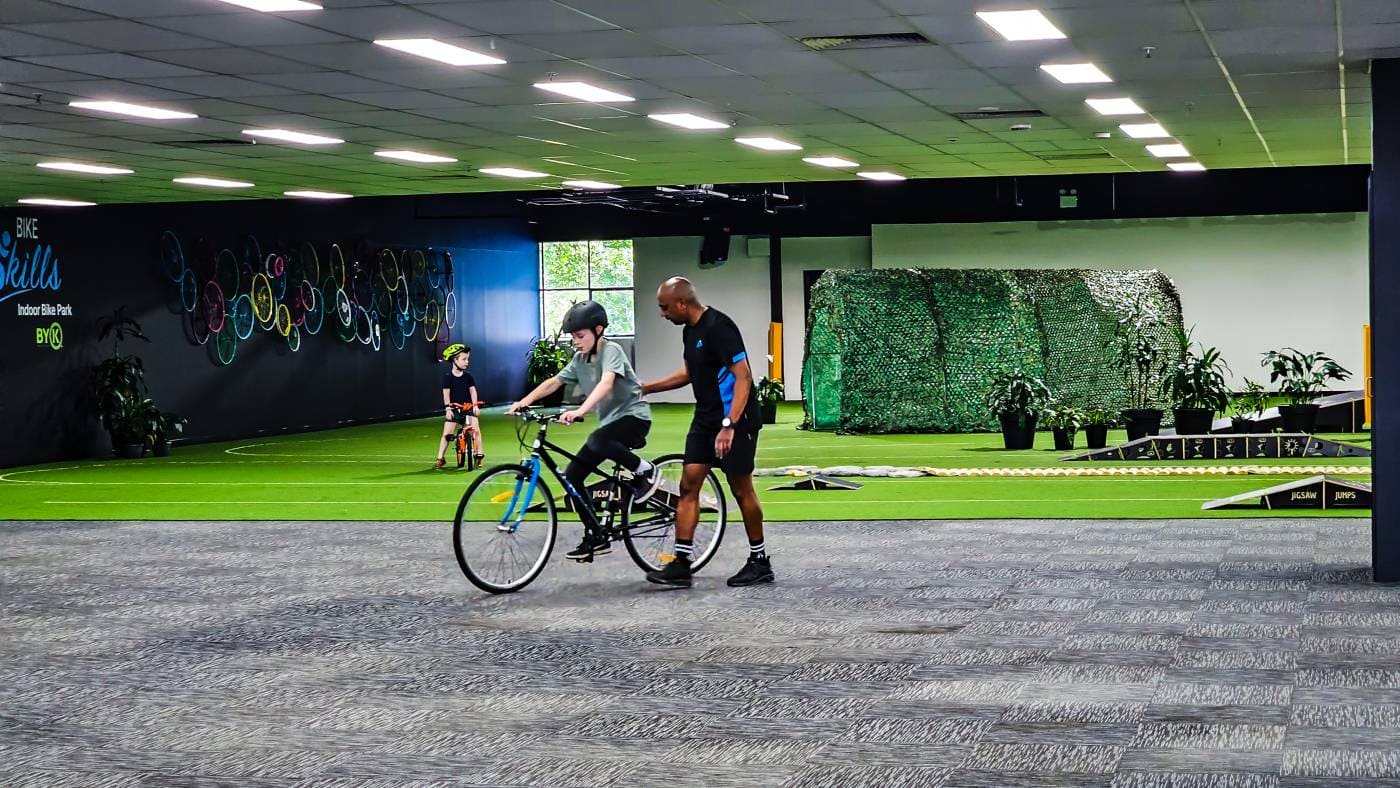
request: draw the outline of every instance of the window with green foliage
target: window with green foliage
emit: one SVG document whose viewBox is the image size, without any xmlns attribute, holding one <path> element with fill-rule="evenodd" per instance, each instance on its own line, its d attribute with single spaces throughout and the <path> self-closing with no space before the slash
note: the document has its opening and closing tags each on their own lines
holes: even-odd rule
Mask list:
<svg viewBox="0 0 1400 788">
<path fill-rule="evenodd" d="M 608 240 L 549 243 L 540 243 L 541 291 L 540 306 L 541 336 L 553 337 L 558 335 L 564 314 L 573 303 L 592 298 L 604 306 L 609 316 L 608 334 L 616 336 L 630 336 L 634 334 L 633 267 L 633 244 L 631 240 Z"/>
</svg>

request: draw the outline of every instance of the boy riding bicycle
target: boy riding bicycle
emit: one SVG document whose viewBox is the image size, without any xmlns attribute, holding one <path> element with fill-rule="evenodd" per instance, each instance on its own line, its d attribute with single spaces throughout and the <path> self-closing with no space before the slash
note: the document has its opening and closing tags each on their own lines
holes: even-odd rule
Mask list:
<svg viewBox="0 0 1400 788">
<path fill-rule="evenodd" d="M 564 478 L 582 495 L 586 495 L 586 478 L 608 459 L 632 473 L 630 484 L 633 500 L 639 502 L 653 495 L 659 481 L 651 464 L 633 452 L 644 445 L 651 426 L 650 408 L 642 397 L 640 383 L 626 354 L 620 346 L 603 336 L 608 323 L 607 311 L 595 301 L 588 300 L 573 305 L 564 316 L 563 332 L 570 335 L 576 351 L 568 365 L 556 375 L 543 382 L 508 410 L 512 415 L 568 384 L 580 386 L 586 392 L 586 399 L 578 408 L 561 414 L 559 420 L 568 425 L 596 408 L 600 416 L 600 424 L 566 468 Z M 585 534 L 580 544 L 566 555 L 569 559 L 582 560 L 610 552 L 610 538 L 585 519 Z"/>
<path fill-rule="evenodd" d="M 444 428 L 433 469 L 442 469 L 445 465 L 445 457 L 447 449 L 456 436 L 458 428 L 469 430 L 474 440 L 474 454 L 476 467 L 480 467 L 484 456 L 484 447 L 478 419 L 479 412 L 477 388 L 474 378 L 467 370 L 470 363 L 471 348 L 461 343 L 454 343 L 445 348 L 441 357 L 451 365 L 442 378 L 442 392 L 445 415 Z"/>
</svg>

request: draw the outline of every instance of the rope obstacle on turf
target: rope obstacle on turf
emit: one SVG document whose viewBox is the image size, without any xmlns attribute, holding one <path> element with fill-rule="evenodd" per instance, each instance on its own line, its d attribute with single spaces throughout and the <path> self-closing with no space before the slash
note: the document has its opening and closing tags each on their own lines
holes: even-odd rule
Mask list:
<svg viewBox="0 0 1400 788">
<path fill-rule="evenodd" d="M 199 239 L 188 258 L 176 233 L 166 230 L 159 240 L 160 269 L 174 287 L 188 338 L 197 345 L 210 347 L 212 360 L 221 365 L 232 364 L 239 344 L 248 341 L 257 329 L 279 337 L 290 351 L 299 351 L 304 336 L 317 335 L 324 327 L 344 343 L 380 350 L 386 345 L 401 351 L 415 335 L 430 343 L 447 338 L 458 317 L 451 256 L 446 250 L 395 250 L 358 244 L 348 258 L 340 245 L 332 243 L 319 252 L 311 241 L 264 250 L 255 236 L 245 237 L 238 252 L 228 246 L 218 250 L 205 239 Z"/>
</svg>

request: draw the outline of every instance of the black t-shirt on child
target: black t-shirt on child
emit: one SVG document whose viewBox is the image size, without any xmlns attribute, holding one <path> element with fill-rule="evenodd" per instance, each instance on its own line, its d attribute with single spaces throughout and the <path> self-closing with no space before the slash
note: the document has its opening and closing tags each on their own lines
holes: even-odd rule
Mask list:
<svg viewBox="0 0 1400 788">
<path fill-rule="evenodd" d="M 471 389 L 477 385 L 470 372 L 465 372 L 460 376 L 456 376 L 450 371 L 443 375 L 441 388 L 450 389 L 451 403 L 467 403 L 472 402 Z"/>
<path fill-rule="evenodd" d="M 733 403 L 735 379 L 729 367 L 747 358 L 741 334 L 733 319 L 711 307 L 706 309 L 695 326 L 685 326 L 683 330 L 684 358 L 696 402 L 694 421 L 699 426 L 718 428 Z M 755 392 L 751 389 L 740 423 L 745 427 L 756 428 L 761 424 Z"/>
</svg>

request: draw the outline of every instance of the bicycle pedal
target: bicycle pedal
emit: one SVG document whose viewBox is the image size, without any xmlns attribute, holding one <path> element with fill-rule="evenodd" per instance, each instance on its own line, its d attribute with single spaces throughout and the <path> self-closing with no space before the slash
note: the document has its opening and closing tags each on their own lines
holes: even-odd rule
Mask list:
<svg viewBox="0 0 1400 788">
<path fill-rule="evenodd" d="M 589 553 L 591 554 L 570 559 L 578 563 L 592 563 L 594 558 L 593 554 Z"/>
</svg>

